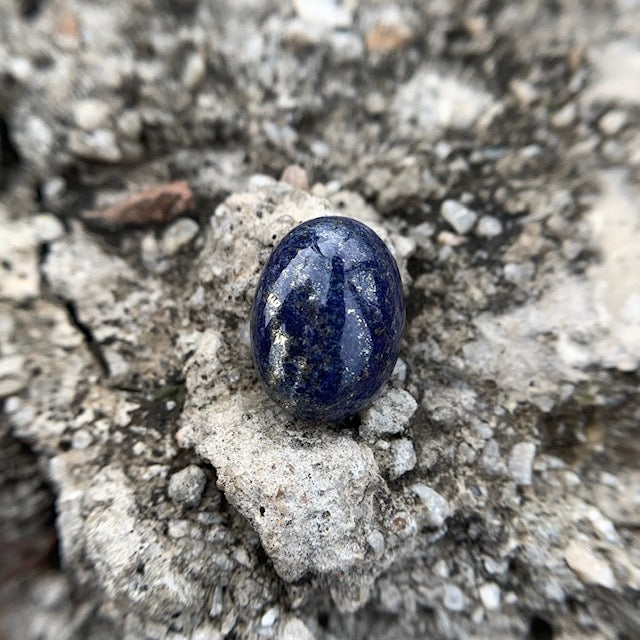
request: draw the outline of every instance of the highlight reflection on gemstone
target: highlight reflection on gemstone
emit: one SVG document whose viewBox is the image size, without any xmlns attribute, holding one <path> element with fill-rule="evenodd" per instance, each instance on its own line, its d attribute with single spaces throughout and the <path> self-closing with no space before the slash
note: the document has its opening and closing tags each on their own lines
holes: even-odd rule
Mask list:
<svg viewBox="0 0 640 640">
<path fill-rule="evenodd" d="M 251 331 L 253 354 L 258 373 L 270 396 L 296 417 L 321 421 L 339 421 L 355 413 L 371 402 L 390 375 L 397 359 L 405 315 L 401 278 L 395 261 L 381 239 L 364 224 L 346 217 L 322 217 L 303 223 L 289 232 L 272 253 L 259 280 L 251 315 Z"/>
</svg>

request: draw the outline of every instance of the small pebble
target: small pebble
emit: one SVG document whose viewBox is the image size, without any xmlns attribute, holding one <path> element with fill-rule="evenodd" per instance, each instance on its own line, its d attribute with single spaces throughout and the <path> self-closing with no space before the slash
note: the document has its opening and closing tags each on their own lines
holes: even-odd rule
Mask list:
<svg viewBox="0 0 640 640">
<path fill-rule="evenodd" d="M 26 58 L 20 56 L 12 58 L 8 61 L 8 69 L 11 75 L 17 80 L 22 83 L 27 83 L 33 74 L 33 67 L 30 61 Z"/>
<path fill-rule="evenodd" d="M 582 582 L 589 584 L 599 585 L 609 589 L 615 588 L 616 584 L 615 577 L 611 568 L 607 562 L 596 555 L 589 547 L 582 543 L 577 541 L 572 541 L 566 548 L 564 553 L 566 562 L 571 569 L 575 572 Z"/>
<path fill-rule="evenodd" d="M 417 462 L 416 456 L 412 441 L 406 438 L 402 438 L 391 443 L 392 462 L 389 475 L 390 479 L 396 479 L 414 468 Z"/>
<path fill-rule="evenodd" d="M 206 624 L 193 631 L 190 637 L 190 640 L 223 640 L 224 638 L 223 633 L 213 626 Z M 176 640 L 180 640 L 186 636 L 184 636 L 175 634 L 170 636 Z"/>
<path fill-rule="evenodd" d="M 480 465 L 485 471 L 491 475 L 500 475 L 507 470 L 501 457 L 499 445 L 495 440 L 492 439 L 487 441 L 480 458 Z"/>
<path fill-rule="evenodd" d="M 484 610 L 480 607 L 476 607 L 474 611 L 472 612 L 471 617 L 472 622 L 476 625 L 480 625 L 484 619 Z"/>
<path fill-rule="evenodd" d="M 304 623 L 304 622 L 297 618 L 291 618 L 281 627 L 280 632 L 277 636 L 278 640 L 315 640 L 314 636 Z"/>
<path fill-rule="evenodd" d="M 262 627 L 268 628 L 273 627 L 279 618 L 280 614 L 279 608 L 274 606 L 268 609 L 264 614 L 261 619 L 260 623 Z"/>
<path fill-rule="evenodd" d="M 418 404 L 411 394 L 402 389 L 389 388 L 373 405 L 363 412 L 359 432 L 361 438 L 370 440 L 385 435 L 392 435 L 402 433 L 417 409 Z"/>
<path fill-rule="evenodd" d="M 534 443 L 528 442 L 522 442 L 515 445 L 511 451 L 508 462 L 508 470 L 510 475 L 518 485 L 530 485 L 532 481 L 532 470 L 536 447 Z"/>
<path fill-rule="evenodd" d="M 281 176 L 280 181 L 288 184 L 294 188 L 302 190 L 309 190 L 309 183 L 306 171 L 301 167 L 297 165 L 289 165 L 284 170 Z"/>
<path fill-rule="evenodd" d="M 61 237 L 64 233 L 64 228 L 60 220 L 51 214 L 44 213 L 35 215 L 32 219 L 35 233 L 39 241 L 45 243 L 51 242 Z"/>
<path fill-rule="evenodd" d="M 189 218 L 182 218 L 177 220 L 167 228 L 162 237 L 161 244 L 163 254 L 168 256 L 176 254 L 196 236 L 199 231 L 199 225 L 193 220 Z"/>
<path fill-rule="evenodd" d="M 184 520 L 169 520 L 167 528 L 167 533 L 170 538 L 177 539 L 186 538 L 190 537 L 191 525 L 190 521 Z"/>
<path fill-rule="evenodd" d="M 375 91 L 366 96 L 364 105 L 369 114 L 375 115 L 379 115 L 385 112 L 385 110 L 387 107 L 387 101 L 384 95 L 377 91 Z"/>
<path fill-rule="evenodd" d="M 503 229 L 501 222 L 493 216 L 485 215 L 480 218 L 476 228 L 476 232 L 478 236 L 487 237 L 494 237 L 499 235 L 502 233 Z"/>
<path fill-rule="evenodd" d="M 452 247 L 458 246 L 465 243 L 466 239 L 461 236 L 449 231 L 443 230 L 438 234 L 437 239 L 438 243 L 444 246 L 444 248 L 449 249 Z"/>
<path fill-rule="evenodd" d="M 525 262 L 523 263 L 509 263 L 505 264 L 503 269 L 504 277 L 506 281 L 519 286 L 523 285 L 532 279 L 535 274 L 535 267 L 533 263 L 529 262 Z"/>
<path fill-rule="evenodd" d="M 186 87 L 192 90 L 198 87 L 202 82 L 206 74 L 206 61 L 204 57 L 201 53 L 197 52 L 191 55 L 186 62 L 183 74 L 183 81 Z"/>
<path fill-rule="evenodd" d="M 333 54 L 334 58 L 337 63 L 348 63 L 358 60 L 362 57 L 364 50 L 364 45 L 360 36 L 356 33 L 344 31 L 334 31 L 330 36 L 329 41 Z"/>
<path fill-rule="evenodd" d="M 434 564 L 433 569 L 433 574 L 441 578 L 449 578 L 450 574 L 449 568 L 446 561 L 444 559 L 440 559 Z"/>
<path fill-rule="evenodd" d="M 314 27 L 328 29 L 349 27 L 352 21 L 352 16 L 350 11 L 334 0 L 293 0 L 294 7 L 298 15 L 301 19 Z"/>
<path fill-rule="evenodd" d="M 385 542 L 384 535 L 379 530 L 375 529 L 368 534 L 367 538 L 367 542 L 374 553 L 376 557 L 380 557 L 384 553 L 385 547 Z"/>
<path fill-rule="evenodd" d="M 457 585 L 453 584 L 445 584 L 443 603 L 446 608 L 451 611 L 459 612 L 464 610 L 465 602 L 464 594 Z"/>
<path fill-rule="evenodd" d="M 438 493 L 426 485 L 421 483 L 417 483 L 411 486 L 411 490 L 416 494 L 422 504 L 426 507 L 428 514 L 426 520 L 429 525 L 433 527 L 439 527 L 443 525 L 449 514 L 449 506 L 447 500 Z"/>
<path fill-rule="evenodd" d="M 169 482 L 168 495 L 174 503 L 181 503 L 188 507 L 194 507 L 199 504 L 206 484 L 206 476 L 203 470 L 199 467 L 195 465 L 191 465 L 172 475 Z"/>
<path fill-rule="evenodd" d="M 575 121 L 577 113 L 577 108 L 575 102 L 570 102 L 564 106 L 551 117 L 551 123 L 558 128 L 563 128 L 569 126 Z"/>
<path fill-rule="evenodd" d="M 73 110 L 74 120 L 77 126 L 86 131 L 92 131 L 103 125 L 109 116 L 110 112 L 110 106 L 101 100 L 89 98 L 81 100 L 74 105 Z"/>
<path fill-rule="evenodd" d="M 111 130 L 105 129 L 97 129 L 89 133 L 75 130 L 71 132 L 68 143 L 70 151 L 79 157 L 89 160 L 112 163 L 118 163 L 122 158 L 122 153 L 118 147 L 115 135 Z"/>
<path fill-rule="evenodd" d="M 478 217 L 475 212 L 455 200 L 448 199 L 443 202 L 441 208 L 441 215 L 453 228 L 458 234 L 463 235 L 467 233 L 472 229 L 476 222 Z"/>
<path fill-rule="evenodd" d="M 144 443 L 139 441 L 133 445 L 133 446 L 131 450 L 134 455 L 138 457 L 141 457 L 146 451 L 146 447 Z"/>
<path fill-rule="evenodd" d="M 66 180 L 60 176 L 56 176 L 44 182 L 42 189 L 42 194 L 44 202 L 49 205 L 52 204 L 57 204 L 66 191 L 67 185 Z"/>
<path fill-rule="evenodd" d="M 600 119 L 598 125 L 601 132 L 606 135 L 615 135 L 623 128 L 627 121 L 627 114 L 621 110 L 614 109 L 603 115 Z"/>
<path fill-rule="evenodd" d="M 522 106 L 527 106 L 539 98 L 539 92 L 536 87 L 527 81 L 519 79 L 512 79 L 509 86 L 511 91 Z"/>
<path fill-rule="evenodd" d="M 209 609 L 209 617 L 214 619 L 220 616 L 224 609 L 224 602 L 223 600 L 224 596 L 223 589 L 221 585 L 217 585 L 214 589 L 211 597 Z"/>
<path fill-rule="evenodd" d="M 314 155 L 319 158 L 325 158 L 329 156 L 331 152 L 330 148 L 324 141 L 320 140 L 314 140 L 310 145 L 310 149 L 313 154 Z"/>
<path fill-rule="evenodd" d="M 480 598 L 484 607 L 488 610 L 495 610 L 500 607 L 501 593 L 499 586 L 493 582 L 489 582 L 482 585 L 479 589 Z"/>
<path fill-rule="evenodd" d="M 142 120 L 138 111 L 132 110 L 126 110 L 117 118 L 117 126 L 120 132 L 126 137 L 132 140 L 137 140 L 141 134 L 142 128 Z"/>
</svg>

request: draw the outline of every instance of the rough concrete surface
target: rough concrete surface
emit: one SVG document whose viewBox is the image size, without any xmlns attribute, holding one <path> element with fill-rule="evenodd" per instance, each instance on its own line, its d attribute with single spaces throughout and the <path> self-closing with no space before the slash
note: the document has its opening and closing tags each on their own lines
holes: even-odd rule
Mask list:
<svg viewBox="0 0 640 640">
<path fill-rule="evenodd" d="M 640 637 L 640 5 L 636 0 L 585 3 L 561 2 L 317 0 L 190 0 L 162 1 L 0 0 L 0 639 L 137 640 L 551 639 L 623 640 Z M 266 397 L 252 368 L 247 319 L 259 273 L 275 243 L 296 223 L 322 215 L 348 215 L 378 231 L 400 263 L 407 303 L 407 327 L 395 375 L 371 407 L 341 425 L 296 422 Z"/>
</svg>

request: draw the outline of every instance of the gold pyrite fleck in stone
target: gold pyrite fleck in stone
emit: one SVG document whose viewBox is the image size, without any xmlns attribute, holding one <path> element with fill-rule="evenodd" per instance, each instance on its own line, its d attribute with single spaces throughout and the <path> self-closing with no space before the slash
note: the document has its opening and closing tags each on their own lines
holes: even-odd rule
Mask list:
<svg viewBox="0 0 640 640">
<path fill-rule="evenodd" d="M 320 421 L 339 421 L 357 412 L 371 402 L 390 375 L 397 359 L 405 315 L 402 284 L 396 262 L 381 239 L 366 225 L 347 217 L 322 217 L 303 223 L 289 232 L 273 251 L 260 277 L 251 315 L 251 331 L 253 355 L 258 373 L 270 396 L 296 417 Z"/>
</svg>

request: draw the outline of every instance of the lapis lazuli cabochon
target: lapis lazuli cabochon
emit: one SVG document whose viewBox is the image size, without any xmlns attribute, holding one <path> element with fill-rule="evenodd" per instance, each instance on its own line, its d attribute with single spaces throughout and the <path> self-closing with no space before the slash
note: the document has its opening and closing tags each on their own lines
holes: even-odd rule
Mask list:
<svg viewBox="0 0 640 640">
<path fill-rule="evenodd" d="M 405 315 L 402 285 L 396 262 L 383 242 L 371 229 L 361 223 L 347 217 L 322 217 L 305 222 L 289 232 L 273 251 L 259 280 L 251 316 L 251 331 L 253 354 L 258 373 L 270 395 L 296 417 L 320 421 L 339 421 L 355 413 L 370 403 L 391 374 L 397 359 Z"/>
</svg>

